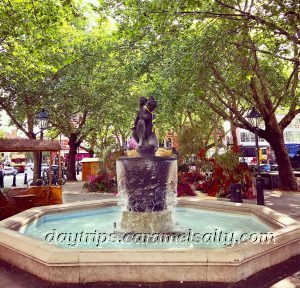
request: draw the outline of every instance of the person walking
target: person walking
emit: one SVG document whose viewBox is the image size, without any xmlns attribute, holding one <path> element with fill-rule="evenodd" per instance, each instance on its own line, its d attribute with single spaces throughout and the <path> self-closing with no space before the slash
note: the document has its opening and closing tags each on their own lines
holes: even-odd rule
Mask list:
<svg viewBox="0 0 300 288">
<path fill-rule="evenodd" d="M 2 163 L 0 166 L 0 188 L 4 188 L 4 166 Z"/>
</svg>

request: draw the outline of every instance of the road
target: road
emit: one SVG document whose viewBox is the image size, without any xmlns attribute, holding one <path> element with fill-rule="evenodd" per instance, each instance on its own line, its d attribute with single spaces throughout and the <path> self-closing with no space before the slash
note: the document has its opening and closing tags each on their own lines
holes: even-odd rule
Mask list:
<svg viewBox="0 0 300 288">
<path fill-rule="evenodd" d="M 16 176 L 16 186 L 24 186 L 24 181 L 25 173 L 18 173 Z M 12 187 L 13 179 L 13 175 L 5 175 L 4 178 L 4 187 Z M 27 170 L 27 181 L 33 178 L 33 171 L 29 170 Z"/>
<path fill-rule="evenodd" d="M 16 176 L 16 186 L 18 187 L 22 187 L 27 186 L 24 182 L 25 173 L 18 173 Z M 4 187 L 12 187 L 13 179 L 13 175 L 5 175 L 4 178 Z M 29 170 L 27 170 L 27 181 L 33 179 L 33 171 Z M 79 180 L 80 181 L 82 176 L 81 175 L 81 171 L 78 176 L 77 174 L 77 180 Z M 32 181 L 28 182 L 31 183 L 31 182 Z"/>
</svg>

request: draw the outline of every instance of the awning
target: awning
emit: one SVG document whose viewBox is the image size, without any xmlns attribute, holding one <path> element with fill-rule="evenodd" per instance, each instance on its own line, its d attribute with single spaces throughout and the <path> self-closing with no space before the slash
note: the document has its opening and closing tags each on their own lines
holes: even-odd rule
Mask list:
<svg viewBox="0 0 300 288">
<path fill-rule="evenodd" d="M 29 139 L 15 138 L 17 139 L 0 139 L 0 152 L 22 152 L 51 151 L 60 151 L 61 149 L 60 145 L 58 141 L 49 140 L 45 140 Z"/>
</svg>

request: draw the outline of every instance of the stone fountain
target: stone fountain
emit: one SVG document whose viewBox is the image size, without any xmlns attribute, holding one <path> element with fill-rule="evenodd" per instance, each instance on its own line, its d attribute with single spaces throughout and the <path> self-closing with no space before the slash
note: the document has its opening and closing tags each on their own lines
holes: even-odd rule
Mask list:
<svg viewBox="0 0 300 288">
<path fill-rule="evenodd" d="M 106 231 L 107 225 L 116 222 L 105 222 L 109 219 L 117 220 L 112 212 L 107 213 L 107 209 L 116 209 L 117 199 L 106 199 L 32 208 L 0 222 L 0 258 L 14 265 L 48 281 L 61 283 L 116 282 L 131 283 L 174 282 L 175 287 L 180 282 L 220 282 L 232 283 L 240 281 L 257 272 L 282 262 L 300 253 L 300 223 L 284 215 L 263 206 L 219 201 L 202 200 L 197 197 L 179 199 L 177 210 L 184 209 L 184 215 L 189 219 L 187 228 L 191 231 L 189 225 L 193 225 L 196 234 L 204 236 L 203 232 L 215 230 L 219 227 L 226 232 L 231 230 L 235 233 L 256 232 L 272 233 L 272 242 L 253 243 L 250 239 L 237 243 L 235 238 L 233 246 L 198 246 L 196 241 L 190 243 L 186 233 L 176 233 L 176 239 L 185 240 L 182 247 L 180 243 L 164 246 L 150 238 L 150 243 L 129 243 L 125 238 L 119 237 L 110 239 L 108 247 L 92 246 L 87 248 L 84 244 L 77 247 L 66 245 L 62 248 L 49 243 L 44 238 L 52 228 L 58 229 L 59 235 L 77 235 L 85 230 L 92 229 L 90 235 L 96 235 L 96 229 L 108 236 L 117 234 L 113 225 Z M 152 125 L 153 112 L 157 105 L 153 97 L 140 99 L 140 107 L 133 130 L 133 135 L 138 143 L 138 157 L 122 157 L 117 162 L 117 173 L 120 197 L 119 203 L 122 207 L 120 226 L 117 230 L 119 236 L 125 236 L 127 232 L 162 234 L 179 230 L 174 224 L 172 210 L 176 203 L 177 163 L 176 158 L 155 156 L 157 141 Z M 253 230 L 247 230 L 252 224 Z M 180 218 L 178 227 L 182 227 L 180 222 Z M 211 212 L 216 220 L 212 219 Z M 119 209 L 116 215 L 119 217 Z M 210 217 L 210 222 L 206 217 Z"/>
<path fill-rule="evenodd" d="M 120 198 L 119 205 L 123 206 L 120 228 L 126 231 L 154 233 L 152 232 L 169 232 L 173 230 L 172 208 L 176 205 L 177 187 L 177 160 L 173 157 L 161 157 L 155 156 L 158 144 L 157 138 L 153 130 L 153 113 L 157 105 L 153 96 L 148 99 L 140 97 L 140 108 L 134 123 L 133 132 L 133 137 L 138 144 L 137 151 L 139 156 L 135 157 L 120 157 L 117 161 L 117 172 L 118 190 L 120 194 Z"/>
</svg>

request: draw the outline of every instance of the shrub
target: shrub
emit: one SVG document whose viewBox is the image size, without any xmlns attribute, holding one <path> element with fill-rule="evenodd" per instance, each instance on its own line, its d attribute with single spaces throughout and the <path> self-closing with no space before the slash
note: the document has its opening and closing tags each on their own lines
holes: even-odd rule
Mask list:
<svg viewBox="0 0 300 288">
<path fill-rule="evenodd" d="M 178 197 L 187 196 L 196 196 L 196 194 L 193 190 L 190 184 L 186 183 L 179 183 L 177 189 L 177 195 Z"/>
<path fill-rule="evenodd" d="M 209 168 L 212 172 L 211 177 L 199 185 L 198 188 L 205 192 L 210 196 L 223 197 L 227 197 L 229 193 L 230 184 L 237 183 L 242 184 L 242 196 L 245 198 L 251 199 L 255 198 L 254 194 L 253 183 L 253 176 L 247 164 L 245 163 L 241 163 L 238 161 L 239 153 L 238 147 L 233 147 L 232 149 L 221 155 L 217 155 L 216 158 L 206 158 L 204 153 L 201 150 L 198 155 L 200 159 L 202 166 Z"/>
<path fill-rule="evenodd" d="M 201 175 L 198 171 L 194 171 L 192 172 L 179 172 L 178 175 L 178 182 L 177 193 L 178 197 L 185 196 L 194 196 L 197 194 L 196 193 L 193 189 L 193 187 L 197 186 L 199 181 L 205 178 L 203 177 L 205 176 Z"/>
<path fill-rule="evenodd" d="M 84 189 L 85 189 L 90 192 L 101 192 L 116 193 L 117 189 L 117 185 L 115 177 L 113 174 L 105 172 L 101 172 L 97 174 L 99 175 L 94 176 L 90 176 L 88 181 L 84 185 Z"/>
</svg>

